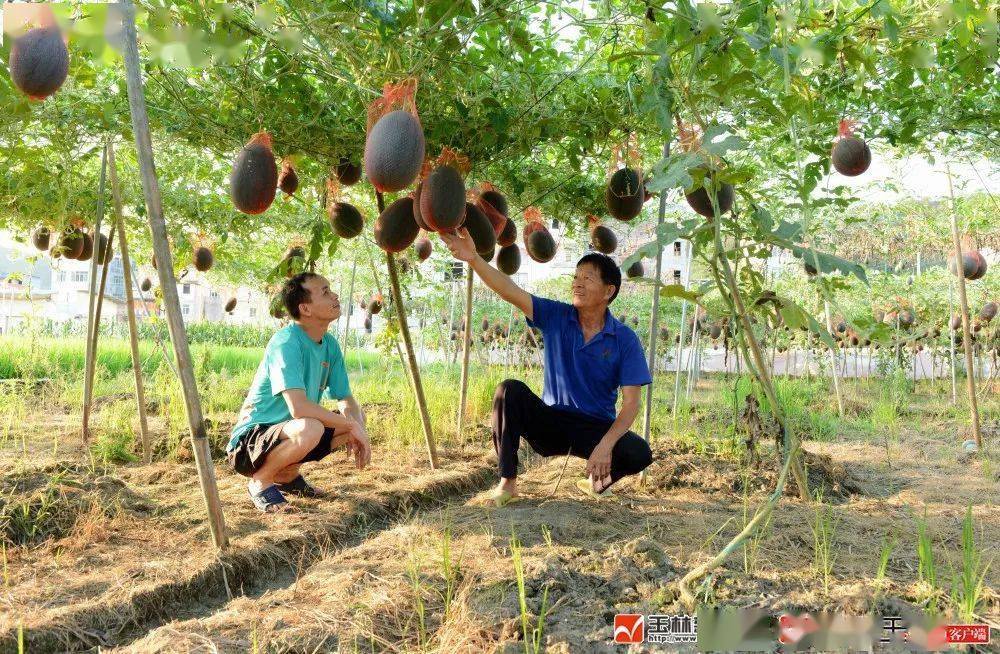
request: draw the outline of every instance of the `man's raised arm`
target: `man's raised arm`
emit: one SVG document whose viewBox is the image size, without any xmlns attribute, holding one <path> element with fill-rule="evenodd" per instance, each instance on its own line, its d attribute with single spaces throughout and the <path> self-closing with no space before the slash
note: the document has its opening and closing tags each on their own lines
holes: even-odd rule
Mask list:
<svg viewBox="0 0 1000 654">
<path fill-rule="evenodd" d="M 442 239 L 449 248 L 455 258 L 468 263 L 485 284 L 503 299 L 521 310 L 529 320 L 533 319 L 532 300 L 531 295 L 512 281 L 511 278 L 492 266 L 476 252 L 474 242 L 465 227 L 458 229 L 458 235 L 446 234 L 441 234 Z"/>
</svg>

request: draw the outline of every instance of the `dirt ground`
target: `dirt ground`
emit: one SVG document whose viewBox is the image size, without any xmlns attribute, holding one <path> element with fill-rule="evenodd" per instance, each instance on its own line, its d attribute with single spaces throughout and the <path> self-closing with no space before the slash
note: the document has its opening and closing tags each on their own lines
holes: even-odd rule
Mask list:
<svg viewBox="0 0 1000 654">
<path fill-rule="evenodd" d="M 610 638 L 614 613 L 677 613 L 676 579 L 717 552 L 766 499 L 776 476 L 775 459 L 766 450 L 758 467 L 746 469 L 737 460 L 700 453 L 696 447 L 663 438 L 654 441 L 654 463 L 644 484 L 624 480 L 613 498 L 595 501 L 575 488 L 585 462 L 571 458 L 556 490 L 565 459 L 534 459 L 521 477 L 522 500 L 494 509 L 485 496 L 495 479 L 495 464 L 483 451 L 445 456 L 441 471 L 429 472 L 419 452 L 383 452 L 371 471 L 357 472 L 343 459 L 315 467 L 309 478 L 319 487 L 337 490 L 333 498 L 301 501 L 297 515 L 261 516 L 246 502 L 244 480 L 216 466 L 234 547 L 220 557 L 212 553 L 193 467 L 166 462 L 101 470 L 88 465 L 52 463 L 9 468 L 0 477 L 0 497 L 24 502 L 51 494 L 46 534 L 6 552 L 5 584 L 0 596 L 0 652 L 13 651 L 19 627 L 30 651 L 197 652 L 522 652 L 525 628 L 546 652 L 622 652 Z M 976 544 L 986 562 L 1000 554 L 1000 468 L 990 459 L 962 456 L 946 421 L 918 418 L 919 429 L 906 428 L 891 445 L 888 467 L 883 443 L 847 434 L 831 442 L 806 442 L 810 487 L 822 488 L 834 529 L 832 574 L 826 586 L 814 568 L 812 523 L 818 510 L 787 489 L 763 536 L 729 558 L 698 596 L 702 603 L 748 608 L 882 613 L 926 606 L 932 594 L 944 601 L 953 571 L 961 567 L 961 522 L 967 505 L 972 505 Z M 925 513 L 943 590 L 933 591 L 917 582 L 916 519 Z M 987 572 L 979 617 L 1000 624 L 1000 571 L 995 564 Z M 874 581 L 882 543 L 896 537 L 883 582 Z M 514 561 L 519 557 L 523 566 L 523 608 Z M 630 651 L 672 651 L 646 644 Z"/>
</svg>

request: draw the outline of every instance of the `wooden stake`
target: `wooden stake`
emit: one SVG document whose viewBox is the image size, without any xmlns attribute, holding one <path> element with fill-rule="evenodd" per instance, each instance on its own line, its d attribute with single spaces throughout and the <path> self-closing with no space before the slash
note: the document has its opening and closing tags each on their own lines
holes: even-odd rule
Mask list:
<svg viewBox="0 0 1000 654">
<path fill-rule="evenodd" d="M 89 425 L 93 395 L 93 380 L 96 367 L 96 353 L 93 346 L 94 316 L 96 306 L 97 268 L 99 258 L 96 251 L 103 219 L 106 174 L 107 164 L 107 146 L 102 153 L 98 198 L 97 213 L 94 232 L 95 237 L 94 252 L 91 258 L 90 274 L 89 278 L 90 286 L 88 301 L 88 320 L 86 342 L 83 412 L 82 419 L 82 438 L 85 443 L 89 441 L 90 435 Z"/>
<path fill-rule="evenodd" d="M 471 348 L 472 314 L 472 308 L 474 273 L 471 264 L 467 264 L 467 271 L 465 309 L 465 324 L 463 346 L 463 355 L 460 386 L 460 397 L 457 421 L 459 438 L 464 445 L 465 440 L 463 434 L 465 407 L 467 398 L 468 378 Z"/>
<path fill-rule="evenodd" d="M 420 375 L 408 326 L 394 254 L 386 252 L 386 259 L 392 293 L 408 362 L 408 369 L 422 423 L 431 469 L 438 469 L 436 449 Z M 384 199 L 381 192 L 376 192 L 377 203 L 380 214 L 384 209 Z"/>
<path fill-rule="evenodd" d="M 156 174 L 142 81 L 135 22 L 135 8 L 133 0 L 125 0 L 123 7 L 124 54 L 129 105 L 154 252 L 159 265 L 157 269 L 169 331 L 177 363 L 191 436 L 193 453 L 208 514 L 211 533 L 216 547 L 222 549 L 228 547 L 228 539 L 222 506 L 220 501 L 195 378 L 184 324 L 182 318 L 164 216 L 160 191 Z"/>
<path fill-rule="evenodd" d="M 948 180 L 951 203 L 951 228 L 953 241 L 958 282 L 959 300 L 962 319 L 963 344 L 967 375 L 967 384 L 974 439 L 978 449 L 982 450 L 982 440 L 979 415 L 974 366 L 969 311 L 965 280 L 962 249 L 959 232 L 957 212 L 950 170 L 950 165 L 946 164 L 946 169 Z"/>
<path fill-rule="evenodd" d="M 647 349 L 647 360 L 652 382 L 646 386 L 643 419 L 643 437 L 646 442 L 650 443 L 651 418 L 658 337 L 658 322 L 659 302 L 662 268 L 662 247 L 657 249 L 657 254 L 655 264 L 655 273 L 652 300 L 652 311 Z M 657 228 L 664 222 L 666 206 L 666 191 L 660 193 L 657 222 Z M 663 146 L 662 150 L 664 159 L 670 155 L 670 144 L 668 140 Z M 646 480 L 646 469 L 640 473 L 639 483 L 644 484 Z"/>
<path fill-rule="evenodd" d="M 109 142 L 107 147 L 108 151 L 109 172 L 112 190 L 113 208 L 118 236 L 123 268 L 123 277 L 128 320 L 131 355 L 132 359 L 137 407 L 139 417 L 141 442 L 144 463 L 149 464 L 152 458 L 152 449 L 148 429 L 140 355 L 138 347 L 138 336 L 132 285 L 130 261 L 122 213 L 122 203 L 114 156 L 113 145 Z"/>
</svg>

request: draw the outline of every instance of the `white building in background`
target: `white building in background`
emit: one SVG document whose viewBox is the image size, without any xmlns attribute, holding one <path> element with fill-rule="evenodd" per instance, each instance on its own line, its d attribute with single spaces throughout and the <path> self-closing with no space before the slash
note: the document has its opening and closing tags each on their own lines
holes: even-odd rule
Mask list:
<svg viewBox="0 0 1000 654">
<path fill-rule="evenodd" d="M 91 261 L 78 261 L 64 258 L 54 259 L 29 244 L 16 241 L 10 233 L 0 231 L 0 334 L 15 333 L 25 319 L 32 317 L 60 322 L 86 320 L 88 316 Z M 269 298 L 262 292 L 246 287 L 212 286 L 203 274 L 190 269 L 178 281 L 177 287 L 184 322 L 210 321 L 234 324 L 277 324 L 269 314 Z M 117 254 L 110 264 L 102 309 L 102 320 L 127 321 L 123 266 Z M 134 270 L 133 292 L 139 321 L 145 320 L 148 314 L 162 314 L 153 300 L 158 280 L 155 269 L 141 267 Z M 140 293 L 138 286 L 146 276 L 153 282 L 153 289 L 147 293 Z M 232 315 L 224 312 L 225 302 L 234 297 L 238 300 Z"/>
</svg>

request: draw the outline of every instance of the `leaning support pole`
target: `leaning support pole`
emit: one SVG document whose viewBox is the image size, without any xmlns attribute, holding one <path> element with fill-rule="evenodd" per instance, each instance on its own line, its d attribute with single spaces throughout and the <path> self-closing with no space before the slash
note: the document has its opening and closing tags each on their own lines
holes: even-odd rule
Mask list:
<svg viewBox="0 0 1000 654">
<path fill-rule="evenodd" d="M 662 246 L 657 251 L 652 302 L 652 311 L 647 349 L 647 358 L 652 382 L 645 388 L 645 397 L 643 421 L 643 437 L 646 442 L 650 443 L 651 411 L 655 379 L 656 357 L 658 338 L 659 299 L 661 282 L 662 256 Z M 658 228 L 664 221 L 666 208 L 666 192 L 660 192 L 657 223 Z M 669 157 L 670 152 L 670 145 L 668 140 L 663 147 L 663 158 Z M 647 473 L 645 469 L 640 473 L 640 483 L 645 483 Z"/>
<path fill-rule="evenodd" d="M 113 145 L 109 141 L 108 150 L 109 175 L 111 183 L 114 215 L 122 261 L 131 353 L 134 377 L 136 402 L 139 419 L 141 443 L 144 463 L 149 464 L 152 458 L 152 451 L 148 428 L 140 356 L 138 346 L 138 334 L 132 286 L 131 267 L 122 213 L 122 202 L 114 155 Z"/>
<path fill-rule="evenodd" d="M 94 372 L 96 368 L 96 347 L 92 347 L 95 340 L 93 337 L 95 321 L 97 274 L 98 257 L 96 252 L 103 220 L 106 173 L 107 167 L 107 146 L 102 153 L 98 198 L 97 213 L 94 230 L 95 240 L 95 250 L 92 254 L 89 279 L 90 287 L 88 302 L 88 319 L 86 343 L 83 411 L 82 418 L 82 438 L 85 443 L 89 440 L 90 434 L 89 424 L 92 405 Z"/>
<path fill-rule="evenodd" d="M 685 337 L 687 308 L 687 299 L 682 300 L 682 310 L 680 320 L 679 333 L 676 351 L 675 362 L 675 377 L 672 416 L 676 419 L 678 408 L 680 390 L 681 364 L 683 356 L 683 349 Z M 688 242 L 688 253 L 686 264 L 685 276 L 683 280 L 684 289 L 687 290 L 690 282 L 690 273 L 692 254 L 692 244 Z"/>
<path fill-rule="evenodd" d="M 418 365 L 416 361 L 415 354 L 409 329 L 395 259 L 392 253 L 386 252 L 386 260 L 393 299 L 396 309 L 399 326 L 404 345 L 408 366 L 407 366 L 421 420 L 431 468 L 433 470 L 438 468 L 436 448 Z M 376 192 L 377 203 L 380 214 L 384 211 L 384 199 L 381 192 Z"/>
<path fill-rule="evenodd" d="M 838 414 L 840 418 L 844 418 L 844 404 L 839 379 L 836 351 L 834 347 L 830 347 L 829 350 L 831 365 L 831 373 L 838 409 Z M 832 322 L 832 318 L 829 301 L 824 300 L 824 310 L 826 326 L 829 333 L 834 335 L 834 330 Z"/>
<path fill-rule="evenodd" d="M 123 7 L 124 56 L 129 104 L 137 155 L 155 256 L 159 264 L 157 269 L 169 331 L 177 363 L 191 436 L 192 448 L 209 519 L 210 528 L 215 547 L 222 549 L 228 547 L 228 539 L 223 511 L 218 492 L 215 475 L 185 329 L 181 314 L 159 187 L 156 173 L 141 75 L 133 0 L 125 0 Z"/>
<path fill-rule="evenodd" d="M 468 378 L 470 363 L 472 320 L 472 308 L 474 273 L 471 264 L 467 264 L 466 291 L 464 317 L 465 328 L 463 332 L 463 355 L 460 386 L 460 397 L 458 409 L 457 426 L 459 437 L 464 444 L 463 432 L 468 383 Z"/>
<path fill-rule="evenodd" d="M 967 376 L 967 385 L 970 407 L 974 440 L 978 449 L 982 450 L 982 441 L 976 387 L 969 311 L 965 280 L 962 249 L 959 231 L 957 213 L 949 165 L 946 169 L 948 178 L 949 190 L 951 201 L 951 227 L 955 256 L 959 300 L 962 319 L 963 345 Z"/>
</svg>

